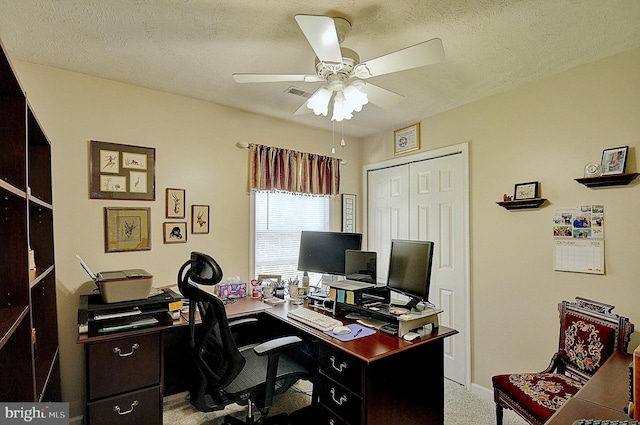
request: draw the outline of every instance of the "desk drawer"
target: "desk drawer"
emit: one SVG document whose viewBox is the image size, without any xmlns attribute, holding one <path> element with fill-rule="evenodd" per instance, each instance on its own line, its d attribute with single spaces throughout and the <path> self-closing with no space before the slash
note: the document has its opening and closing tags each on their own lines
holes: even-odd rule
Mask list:
<svg viewBox="0 0 640 425">
<path fill-rule="evenodd" d="M 107 396 L 123 393 L 132 390 L 157 384 L 160 382 L 160 371 L 161 367 L 160 354 L 162 350 L 159 332 L 131 337 L 110 340 L 89 345 L 87 352 L 88 393 L 87 400 L 93 400 Z"/>
<path fill-rule="evenodd" d="M 149 425 L 162 423 L 161 412 L 161 398 L 160 385 L 157 386 L 106 399 L 96 402 L 91 402 L 87 404 L 87 414 L 90 425 L 138 425 L 142 424 Z"/>
<path fill-rule="evenodd" d="M 319 351 L 319 364 L 320 370 L 342 384 L 349 389 L 360 394 L 364 394 L 363 385 L 364 366 L 362 362 L 355 358 L 350 356 L 339 350 L 322 344 Z"/>
<path fill-rule="evenodd" d="M 364 410 L 364 402 L 363 397 L 349 390 L 321 373 L 318 375 L 318 396 L 319 404 L 325 407 L 345 420 L 348 424 L 355 425 L 360 424 L 362 413 Z"/>
</svg>

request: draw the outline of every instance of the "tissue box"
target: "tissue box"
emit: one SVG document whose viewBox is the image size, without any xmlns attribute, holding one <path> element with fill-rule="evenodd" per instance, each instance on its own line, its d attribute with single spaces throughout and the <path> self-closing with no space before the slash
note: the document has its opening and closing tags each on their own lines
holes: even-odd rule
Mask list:
<svg viewBox="0 0 640 425">
<path fill-rule="evenodd" d="M 232 283 L 222 283 L 215 285 L 214 289 L 214 293 L 221 298 L 241 298 L 247 296 L 247 284 L 243 282 L 236 282 Z"/>
</svg>

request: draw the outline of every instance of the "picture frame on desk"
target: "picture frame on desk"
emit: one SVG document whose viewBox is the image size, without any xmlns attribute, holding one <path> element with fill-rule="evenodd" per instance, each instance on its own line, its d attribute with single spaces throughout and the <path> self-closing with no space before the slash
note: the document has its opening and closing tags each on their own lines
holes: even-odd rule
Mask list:
<svg viewBox="0 0 640 425">
<path fill-rule="evenodd" d="M 115 252 L 151 250 L 150 217 L 150 208 L 142 208 L 104 207 L 104 227 L 105 253 Z"/>
</svg>

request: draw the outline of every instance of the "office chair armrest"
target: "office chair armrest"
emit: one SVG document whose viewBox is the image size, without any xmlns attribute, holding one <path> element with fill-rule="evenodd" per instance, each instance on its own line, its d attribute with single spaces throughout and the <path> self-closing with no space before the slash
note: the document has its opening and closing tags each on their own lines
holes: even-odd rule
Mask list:
<svg viewBox="0 0 640 425">
<path fill-rule="evenodd" d="M 275 352 L 279 352 L 292 347 L 296 346 L 302 342 L 301 338 L 294 336 L 286 336 L 267 341 L 258 345 L 253 348 L 256 353 L 261 356 Z"/>
<path fill-rule="evenodd" d="M 540 373 L 552 373 L 557 369 L 561 359 L 561 354 L 560 352 L 556 352 L 552 357 L 550 363 L 545 370 L 544 370 Z"/>
<path fill-rule="evenodd" d="M 230 320 L 228 323 L 229 327 L 232 329 L 235 327 L 249 324 L 253 324 L 258 323 L 258 319 L 254 318 L 240 318 L 242 319 Z"/>
</svg>

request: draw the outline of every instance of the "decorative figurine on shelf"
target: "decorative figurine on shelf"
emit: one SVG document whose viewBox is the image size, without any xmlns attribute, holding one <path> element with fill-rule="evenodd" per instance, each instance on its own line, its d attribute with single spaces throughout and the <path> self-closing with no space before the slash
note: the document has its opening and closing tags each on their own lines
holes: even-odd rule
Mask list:
<svg viewBox="0 0 640 425">
<path fill-rule="evenodd" d="M 512 196 L 506 195 L 508 194 L 503 194 L 503 201 L 508 202 L 508 201 L 512 201 Z"/>
</svg>

